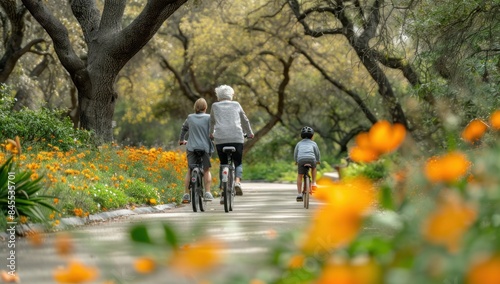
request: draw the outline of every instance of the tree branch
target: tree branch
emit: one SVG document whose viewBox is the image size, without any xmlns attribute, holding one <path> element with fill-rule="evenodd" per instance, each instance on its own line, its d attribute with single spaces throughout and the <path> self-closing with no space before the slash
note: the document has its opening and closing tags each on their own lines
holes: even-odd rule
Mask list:
<svg viewBox="0 0 500 284">
<path fill-rule="evenodd" d="M 99 36 L 106 36 L 109 32 L 120 31 L 122 27 L 122 19 L 126 5 L 127 0 L 106 0 L 105 3 L 101 21 L 99 29 Z"/>
<path fill-rule="evenodd" d="M 97 33 L 99 29 L 98 25 L 100 21 L 100 12 L 97 7 L 95 0 L 71 0 L 70 3 L 73 14 L 81 26 L 84 37 L 87 44 L 91 42 L 95 38 Z"/>
</svg>

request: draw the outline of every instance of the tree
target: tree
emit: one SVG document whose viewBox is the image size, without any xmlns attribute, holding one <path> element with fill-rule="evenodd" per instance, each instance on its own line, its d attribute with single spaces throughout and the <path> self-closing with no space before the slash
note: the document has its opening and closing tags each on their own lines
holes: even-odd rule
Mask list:
<svg viewBox="0 0 500 284">
<path fill-rule="evenodd" d="M 381 66 L 397 69 L 401 70 L 406 79 L 413 85 L 420 84 L 417 74 L 404 58 L 395 57 L 390 55 L 389 41 L 385 42 L 381 34 L 385 27 L 385 20 L 382 16 L 385 8 L 383 0 L 367 1 L 327 1 L 301 2 L 294 0 L 287 0 L 288 4 L 298 21 L 303 27 L 305 34 L 314 37 L 321 37 L 327 35 L 341 35 L 347 40 L 374 81 L 378 86 L 378 92 L 382 98 L 394 122 L 400 123 L 409 128 L 407 118 L 388 78 Z M 378 47 L 381 43 L 388 43 L 384 46 Z M 379 44 L 373 44 L 374 40 Z"/>
<path fill-rule="evenodd" d="M 78 92 L 78 108 L 81 128 L 94 131 L 100 142 L 108 142 L 112 140 L 112 121 L 117 95 L 115 88 L 115 81 L 121 69 L 155 34 L 168 17 L 188 0 L 149 0 L 142 10 L 131 23 L 123 27 L 122 18 L 127 5 L 125 0 L 105 0 L 101 12 L 95 0 L 79 0 L 69 1 L 72 13 L 78 21 L 84 38 L 85 48 L 79 56 L 75 47 L 69 39 L 69 32 L 67 28 L 50 10 L 44 2 L 36 0 L 22 0 L 27 9 L 46 31 L 52 39 L 55 50 L 60 62 L 68 72 Z"/>
</svg>

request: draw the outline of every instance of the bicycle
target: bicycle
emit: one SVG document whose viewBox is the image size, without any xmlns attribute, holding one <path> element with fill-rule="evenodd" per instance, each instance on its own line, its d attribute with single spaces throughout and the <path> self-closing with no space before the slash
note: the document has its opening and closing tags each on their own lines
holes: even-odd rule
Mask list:
<svg viewBox="0 0 500 284">
<path fill-rule="evenodd" d="M 303 164 L 306 169 L 306 171 L 304 175 L 303 174 L 302 191 L 304 207 L 304 208 L 308 209 L 309 207 L 309 201 L 312 187 L 311 186 L 311 179 L 310 170 L 313 166 L 310 164 Z"/>
<path fill-rule="evenodd" d="M 232 146 L 227 146 L 223 148 L 223 152 L 227 154 L 228 158 L 228 163 L 220 166 L 222 170 L 221 181 L 224 208 L 225 212 L 233 211 L 233 207 L 235 192 L 235 171 L 234 162 L 232 158 L 232 153 L 236 152 L 236 148 Z"/>
<path fill-rule="evenodd" d="M 196 164 L 194 164 L 191 170 L 191 174 L 189 186 L 191 201 L 193 212 L 197 212 L 199 210 L 204 213 L 204 202 L 207 202 L 204 198 L 204 184 L 203 180 L 204 176 L 203 165 L 203 157 L 206 151 L 202 150 L 196 149 L 192 152 L 196 155 Z"/>
</svg>

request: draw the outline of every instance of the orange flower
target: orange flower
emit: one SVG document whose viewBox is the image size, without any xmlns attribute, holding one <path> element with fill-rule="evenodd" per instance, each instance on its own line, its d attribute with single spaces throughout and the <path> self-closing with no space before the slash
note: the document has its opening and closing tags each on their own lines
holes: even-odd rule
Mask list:
<svg viewBox="0 0 500 284">
<path fill-rule="evenodd" d="M 59 199 L 58 198 L 54 198 L 53 201 L 54 204 L 58 204 L 59 203 Z"/>
<path fill-rule="evenodd" d="M 134 270 L 141 274 L 148 274 L 152 272 L 156 269 L 156 264 L 155 260 L 149 257 L 143 257 L 136 259 L 134 262 Z"/>
<path fill-rule="evenodd" d="M 152 205 L 158 204 L 157 203 L 156 199 L 152 198 L 148 200 L 150 201 L 148 202 Z"/>
<path fill-rule="evenodd" d="M 388 121 L 383 120 L 374 124 L 369 131 L 358 134 L 355 139 L 356 146 L 351 149 L 349 154 L 352 159 L 357 162 L 371 162 L 377 160 L 380 155 L 392 152 L 398 148 L 404 140 L 406 135 L 406 130 L 404 126 L 400 124 L 391 125 Z"/>
<path fill-rule="evenodd" d="M 65 233 L 61 233 L 56 236 L 55 243 L 56 250 L 58 254 L 63 256 L 68 255 L 72 252 L 74 248 L 73 246 L 73 242 L 69 234 Z M 55 220 L 58 221 L 60 220 Z"/>
<path fill-rule="evenodd" d="M 490 123 L 492 128 L 496 130 L 500 130 L 500 110 L 497 110 L 491 114 L 490 119 Z"/>
<path fill-rule="evenodd" d="M 319 186 L 314 196 L 319 199 L 327 202 L 317 209 L 315 213 L 301 245 L 302 250 L 308 253 L 326 251 L 346 245 L 355 238 L 361 226 L 363 217 L 375 202 L 376 192 L 372 183 L 366 179 L 358 178 L 359 179 L 345 180 L 340 182 L 335 182 L 328 179 L 323 179 L 318 182 Z"/>
<path fill-rule="evenodd" d="M 15 273 L 13 273 L 7 272 L 3 270 L 1 271 L 0 272 L 0 280 L 1 278 L 3 282 L 8 283 L 20 283 L 20 279 L 19 276 Z"/>
<path fill-rule="evenodd" d="M 295 254 L 297 255 L 293 255 L 289 261 L 288 266 L 291 269 L 298 269 L 303 267 L 305 260 L 305 256 L 301 254 Z"/>
<path fill-rule="evenodd" d="M 66 268 L 57 268 L 54 272 L 53 276 L 57 283 L 81 283 L 95 280 L 98 275 L 98 270 L 94 267 L 87 266 L 80 262 L 75 260 L 71 260 Z"/>
<path fill-rule="evenodd" d="M 28 232 L 27 237 L 28 241 L 34 246 L 36 247 L 40 247 L 43 243 L 43 238 L 40 232 L 36 230 L 35 230 Z"/>
<path fill-rule="evenodd" d="M 427 179 L 432 182 L 453 182 L 464 176 L 467 172 L 470 166 L 470 162 L 469 162 L 464 154 L 460 152 L 451 152 L 441 156 L 435 156 L 430 158 L 427 162 L 424 169 Z"/>
<path fill-rule="evenodd" d="M 406 130 L 403 125 L 397 123 L 392 125 L 387 121 L 383 120 L 374 124 L 369 132 L 370 147 L 382 154 L 391 152 L 398 148 L 403 141 L 406 135 Z"/>
<path fill-rule="evenodd" d="M 328 263 L 315 283 L 320 284 L 328 284 L 332 283 L 347 284 L 362 284 L 381 283 L 381 274 L 380 267 L 371 259 L 359 263 L 340 261 L 331 261 Z"/>
<path fill-rule="evenodd" d="M 459 248 L 460 241 L 462 236 L 477 217 L 477 213 L 476 209 L 466 203 L 457 195 L 451 192 L 447 192 L 437 206 L 436 210 L 430 215 L 424 224 L 423 229 L 423 236 L 429 242 L 447 247 L 449 251 L 456 252 Z"/>
<path fill-rule="evenodd" d="M 493 255 L 483 259 L 472 265 L 467 274 L 466 279 L 466 284 L 495 284 L 500 283 L 500 253 L 495 254 L 497 255 Z"/>
<path fill-rule="evenodd" d="M 220 263 L 221 259 L 221 253 L 222 245 L 220 242 L 213 239 L 206 239 L 181 248 L 175 251 L 169 263 L 170 267 L 175 271 L 185 275 L 191 275 L 203 272 L 208 271 Z"/>
<path fill-rule="evenodd" d="M 461 135 L 462 139 L 463 139 L 467 142 L 472 143 L 474 143 L 481 139 L 483 135 L 484 135 L 488 128 L 487 124 L 481 120 L 479 119 L 474 119 L 466 126 Z"/>
</svg>

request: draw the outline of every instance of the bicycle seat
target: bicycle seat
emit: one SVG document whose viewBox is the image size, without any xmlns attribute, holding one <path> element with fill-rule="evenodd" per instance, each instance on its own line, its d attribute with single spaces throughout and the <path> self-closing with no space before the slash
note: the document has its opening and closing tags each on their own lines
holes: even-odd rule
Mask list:
<svg viewBox="0 0 500 284">
<path fill-rule="evenodd" d="M 199 156 L 203 156 L 205 152 L 204 150 L 200 149 L 196 149 L 193 151 L 195 155 Z"/>
<path fill-rule="evenodd" d="M 305 167 L 312 168 L 312 165 L 310 164 L 304 164 L 303 166 Z"/>
<path fill-rule="evenodd" d="M 227 147 L 223 147 L 223 152 L 226 153 L 234 152 L 236 151 L 235 147 L 231 146 L 225 146 Z"/>
</svg>

